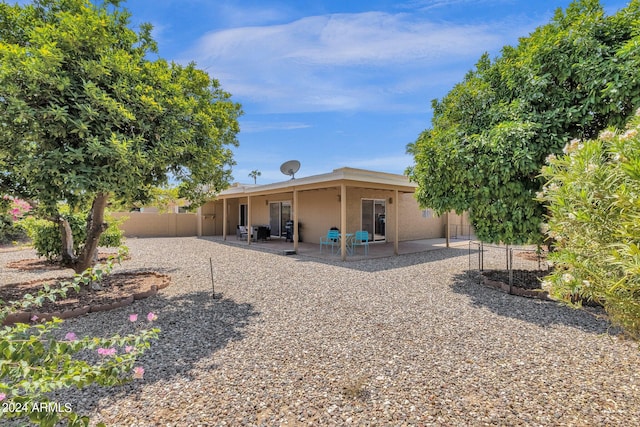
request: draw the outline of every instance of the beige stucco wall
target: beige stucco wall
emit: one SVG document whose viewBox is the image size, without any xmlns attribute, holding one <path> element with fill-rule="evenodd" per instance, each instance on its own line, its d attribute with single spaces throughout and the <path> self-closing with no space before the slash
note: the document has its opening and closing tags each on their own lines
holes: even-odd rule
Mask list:
<svg viewBox="0 0 640 427">
<path fill-rule="evenodd" d="M 320 235 L 326 235 L 328 229 L 332 227 L 340 227 L 340 204 L 338 200 L 339 189 L 334 188 L 314 190 L 300 192 L 298 196 L 298 203 L 299 207 L 298 220 L 302 226 L 300 233 L 304 242 L 319 243 Z"/>
<path fill-rule="evenodd" d="M 269 225 L 270 221 L 269 210 L 269 203 L 274 202 L 291 202 L 291 196 L 286 194 L 282 195 L 251 197 L 251 224 L 254 226 Z"/>
<path fill-rule="evenodd" d="M 413 194 L 403 194 L 400 198 L 401 203 L 400 208 L 400 221 L 399 225 L 400 241 L 409 240 L 437 238 L 445 237 L 447 219 L 445 215 L 438 217 L 430 210 L 424 210 L 420 208 Z M 453 238 L 463 234 L 468 235 L 470 231 L 470 227 L 467 213 L 460 215 L 449 213 L 450 235 Z"/>
<path fill-rule="evenodd" d="M 192 213 L 183 213 L 179 214 L 171 213 L 164 214 L 139 212 L 117 212 L 110 214 L 116 218 L 128 217 L 120 227 L 124 232 L 125 236 L 130 237 L 174 237 L 193 236 L 197 235 L 197 215 Z"/>
<path fill-rule="evenodd" d="M 425 215 L 425 210 L 421 210 L 413 194 L 402 194 L 400 197 L 400 220 L 399 225 L 400 241 L 409 240 L 424 239 L 444 237 L 446 220 L 445 216 L 439 217 L 429 212 Z"/>
</svg>

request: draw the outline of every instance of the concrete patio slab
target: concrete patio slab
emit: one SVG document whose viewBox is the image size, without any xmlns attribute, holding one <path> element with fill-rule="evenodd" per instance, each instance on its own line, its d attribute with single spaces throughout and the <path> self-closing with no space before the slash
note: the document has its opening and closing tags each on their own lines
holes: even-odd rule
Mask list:
<svg viewBox="0 0 640 427">
<path fill-rule="evenodd" d="M 340 256 L 335 250 L 332 254 L 331 249 L 323 248 L 321 253 L 319 244 L 306 242 L 300 242 L 296 253 L 292 242 L 288 242 L 284 239 L 273 238 L 270 240 L 253 242 L 249 243 L 245 240 L 236 239 L 235 236 L 223 240 L 221 236 L 210 236 L 203 239 L 245 248 L 251 250 L 264 251 L 286 255 L 296 254 L 302 256 L 326 260 L 340 261 Z M 439 249 L 446 248 L 446 238 L 427 239 L 398 242 L 398 255 L 417 253 Z M 381 242 L 377 243 L 370 243 L 368 254 L 364 255 L 364 249 L 360 247 L 356 248 L 354 255 L 347 255 L 346 262 L 370 259 L 391 257 L 395 255 L 393 242 Z M 467 248 L 470 240 L 462 239 L 451 239 L 449 246 L 457 248 Z"/>
</svg>

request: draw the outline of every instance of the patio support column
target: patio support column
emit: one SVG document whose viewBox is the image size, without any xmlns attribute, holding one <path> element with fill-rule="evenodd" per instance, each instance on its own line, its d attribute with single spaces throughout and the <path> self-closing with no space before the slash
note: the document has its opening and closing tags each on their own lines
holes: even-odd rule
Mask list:
<svg viewBox="0 0 640 427">
<path fill-rule="evenodd" d="M 225 197 L 223 200 L 223 221 L 222 228 L 223 240 L 227 241 L 226 240 L 227 236 L 227 230 L 228 226 L 227 219 L 227 213 L 228 209 L 227 200 Z"/>
<path fill-rule="evenodd" d="M 297 254 L 298 248 L 298 242 L 299 238 L 298 229 L 298 191 L 294 187 L 293 192 L 293 248 Z"/>
<path fill-rule="evenodd" d="M 251 211 L 252 213 L 251 204 L 251 197 L 247 195 L 247 223 L 248 221 L 247 228 L 248 231 L 247 236 L 247 241 L 249 245 L 251 244 L 252 234 L 252 222 Z"/>
<path fill-rule="evenodd" d="M 394 210 L 394 231 L 395 235 L 394 244 L 394 254 L 397 255 L 399 254 L 399 197 L 398 199 L 399 193 L 397 189 L 394 192 L 394 201 L 395 205 Z"/>
<path fill-rule="evenodd" d="M 202 237 L 202 206 L 201 206 L 197 208 L 197 237 Z"/>
<path fill-rule="evenodd" d="M 346 255 L 347 257 L 346 248 L 346 240 L 345 236 L 347 232 L 347 211 L 346 188 L 346 184 L 342 183 L 340 191 L 341 208 L 340 219 L 340 231 L 343 237 L 340 239 L 341 255 L 342 260 L 346 262 Z"/>
</svg>

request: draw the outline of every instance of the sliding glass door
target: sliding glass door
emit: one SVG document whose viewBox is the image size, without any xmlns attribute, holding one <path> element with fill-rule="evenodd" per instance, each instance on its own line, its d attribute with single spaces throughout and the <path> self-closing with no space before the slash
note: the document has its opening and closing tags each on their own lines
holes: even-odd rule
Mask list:
<svg viewBox="0 0 640 427">
<path fill-rule="evenodd" d="M 370 241 L 386 241 L 386 201 L 382 199 L 362 199 L 362 214 L 361 216 L 362 230 L 368 231 L 369 235 Z"/>
<path fill-rule="evenodd" d="M 270 202 L 270 219 L 271 235 L 279 237 L 286 235 L 286 222 L 292 219 L 292 208 L 290 202 Z"/>
</svg>

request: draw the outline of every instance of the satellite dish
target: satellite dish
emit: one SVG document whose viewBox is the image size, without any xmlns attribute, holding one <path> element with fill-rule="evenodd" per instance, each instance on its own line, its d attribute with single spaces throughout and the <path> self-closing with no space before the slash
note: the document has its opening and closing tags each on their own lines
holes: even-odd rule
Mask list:
<svg viewBox="0 0 640 427">
<path fill-rule="evenodd" d="M 296 160 L 291 160 L 284 163 L 280 166 L 280 170 L 283 174 L 288 175 L 292 177 L 292 179 L 295 179 L 295 173 L 299 170 L 300 166 L 300 162 Z"/>
</svg>

